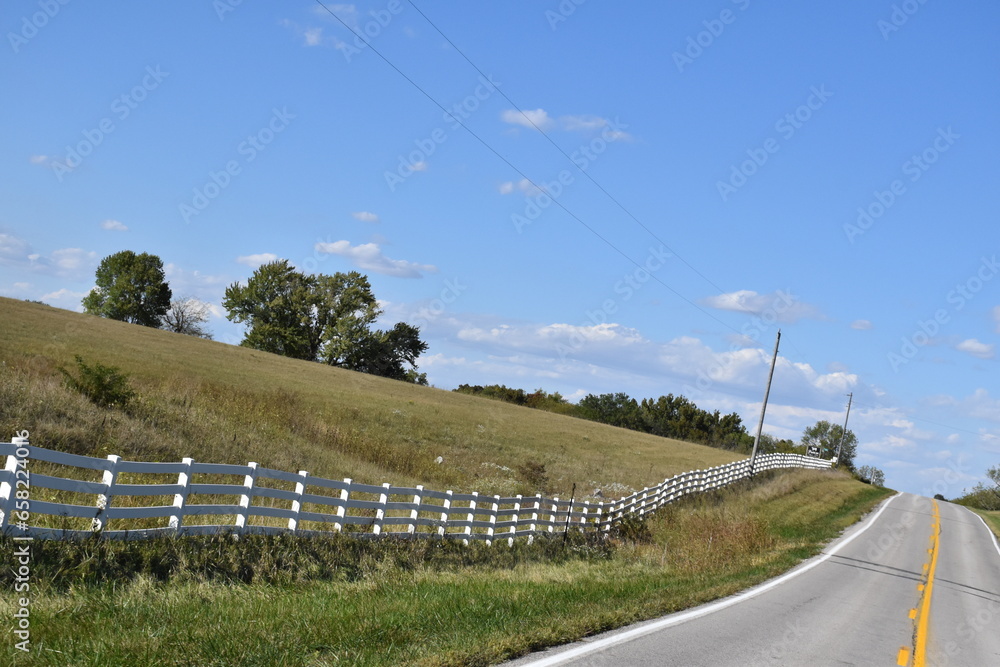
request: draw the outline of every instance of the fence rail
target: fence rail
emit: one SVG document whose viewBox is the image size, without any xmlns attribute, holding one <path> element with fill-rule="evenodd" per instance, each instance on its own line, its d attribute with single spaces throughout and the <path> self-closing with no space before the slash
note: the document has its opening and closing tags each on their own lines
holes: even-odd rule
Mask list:
<svg viewBox="0 0 1000 667">
<path fill-rule="evenodd" d="M 0 457 L 7 459 L 0 473 L 0 533 L 52 539 L 70 539 L 94 536 L 121 539 L 140 539 L 161 535 L 291 533 L 311 535 L 347 532 L 359 537 L 436 537 L 493 542 L 556 532 L 571 527 L 589 531 L 608 531 L 625 516 L 646 514 L 684 496 L 725 486 L 751 475 L 749 458 L 707 469 L 682 473 L 623 498 L 602 502 L 576 501 L 538 495 L 505 497 L 411 487 L 381 486 L 311 476 L 306 470 L 293 473 L 261 467 L 252 461 L 246 465 L 202 463 L 186 457 L 180 462 L 144 462 L 123 460 L 115 454 L 103 459 L 70 454 L 33 446 L 24 438 L 15 438 L 9 443 L 0 443 Z M 755 472 L 781 468 L 830 468 L 832 461 L 791 454 L 770 454 L 756 457 Z M 134 483 L 142 475 L 177 476 L 173 483 Z M 27 462 L 45 462 L 48 472 L 62 472 L 70 477 L 32 472 Z M 47 489 L 50 500 L 39 500 L 37 489 Z M 89 527 L 66 527 L 73 519 Z M 218 481 L 228 475 L 230 483 Z M 124 474 L 130 482 L 119 481 Z"/>
</svg>

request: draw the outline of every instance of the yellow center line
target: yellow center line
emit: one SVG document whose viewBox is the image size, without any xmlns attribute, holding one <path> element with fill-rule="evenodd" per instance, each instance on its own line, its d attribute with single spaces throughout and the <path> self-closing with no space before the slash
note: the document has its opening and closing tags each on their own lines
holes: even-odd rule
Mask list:
<svg viewBox="0 0 1000 667">
<path fill-rule="evenodd" d="M 933 505 L 934 522 L 932 528 L 930 558 L 929 566 L 925 564 L 925 569 L 928 574 L 919 607 L 919 618 L 916 629 L 913 657 L 913 667 L 925 667 L 927 656 L 927 644 L 931 601 L 935 574 L 939 551 L 940 523 L 941 518 L 938 503 L 935 499 Z"/>
</svg>

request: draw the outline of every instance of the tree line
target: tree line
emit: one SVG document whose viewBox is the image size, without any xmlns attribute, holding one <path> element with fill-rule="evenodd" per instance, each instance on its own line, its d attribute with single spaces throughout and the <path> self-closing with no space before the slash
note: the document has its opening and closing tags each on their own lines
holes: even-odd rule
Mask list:
<svg viewBox="0 0 1000 667">
<path fill-rule="evenodd" d="M 428 347 L 420 338 L 418 328 L 401 322 L 387 330 L 375 329 L 375 321 L 382 314 L 367 277 L 355 271 L 331 275 L 306 274 L 296 270 L 284 259 L 261 265 L 244 284 L 235 283 L 226 288 L 223 304 L 229 320 L 246 325 L 246 330 L 241 346 L 423 385 L 427 385 L 426 374 L 417 372 L 416 360 Z M 204 327 L 209 315 L 208 306 L 193 298 L 175 299 L 165 277 L 162 260 L 155 255 L 125 250 L 105 257 L 96 271 L 94 288 L 81 300 L 85 312 L 107 318 L 207 338 L 212 336 Z"/>
<path fill-rule="evenodd" d="M 656 399 L 648 398 L 639 401 L 625 393 L 588 394 L 576 404 L 569 403 L 557 392 L 550 393 L 542 389 L 529 392 L 500 385 L 476 385 L 462 384 L 453 391 L 568 415 L 628 429 L 748 454 L 752 451 L 754 435 L 748 432 L 739 415 L 735 412 L 727 414 L 702 409 L 685 396 L 669 394 Z M 832 458 L 840 447 L 840 464 L 853 472 L 858 440 L 849 428 L 845 434 L 842 426 L 822 420 L 805 429 L 799 443 L 763 433 L 758 451 L 762 453 L 779 452 L 806 454 L 810 447 L 817 447 L 822 458 Z M 884 481 L 884 474 L 869 466 L 864 472 L 866 481 L 880 486 Z"/>
</svg>

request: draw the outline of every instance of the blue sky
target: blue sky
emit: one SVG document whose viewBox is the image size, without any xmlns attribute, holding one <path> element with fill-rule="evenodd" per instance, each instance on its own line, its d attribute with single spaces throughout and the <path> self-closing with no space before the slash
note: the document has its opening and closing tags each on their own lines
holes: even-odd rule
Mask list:
<svg viewBox="0 0 1000 667">
<path fill-rule="evenodd" d="M 419 323 L 430 348 L 419 365 L 436 387 L 496 383 L 561 392 L 570 398 L 620 390 L 638 398 L 681 393 L 705 408 L 739 412 L 754 429 L 776 332 L 783 338 L 764 430 L 794 439 L 819 418 L 841 423 L 849 391 L 856 397 L 849 425 L 861 438 L 857 463 L 881 467 L 890 486 L 918 493 L 955 495 L 1000 461 L 1000 390 L 996 385 L 996 341 L 1000 326 L 997 90 L 1000 8 L 989 2 L 814 3 L 739 1 L 617 4 L 566 0 L 529 3 L 358 2 L 354 4 L 211 2 L 84 3 L 40 0 L 5 4 L 0 75 L 7 102 L 0 109 L 0 294 L 77 310 L 101 258 L 125 248 L 162 257 L 174 292 L 212 303 L 215 339 L 236 344 L 242 335 L 219 307 L 225 286 L 245 279 L 265 260 L 284 257 L 303 270 L 330 273 L 355 269 L 367 273 L 384 308 L 384 322 Z"/>
</svg>

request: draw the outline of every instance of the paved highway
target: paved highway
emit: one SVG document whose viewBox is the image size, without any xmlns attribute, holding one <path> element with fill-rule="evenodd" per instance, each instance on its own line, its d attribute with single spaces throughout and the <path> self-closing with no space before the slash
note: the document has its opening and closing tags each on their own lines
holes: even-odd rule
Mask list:
<svg viewBox="0 0 1000 667">
<path fill-rule="evenodd" d="M 508 665 L 541 667 L 559 665 L 589 666 L 656 665 L 712 666 L 739 665 L 966 665 L 974 667 L 1000 667 L 1000 547 L 979 516 L 957 505 L 901 493 L 882 504 L 872 516 L 829 545 L 824 552 L 785 575 L 743 593 L 710 604 L 522 658 Z"/>
</svg>

